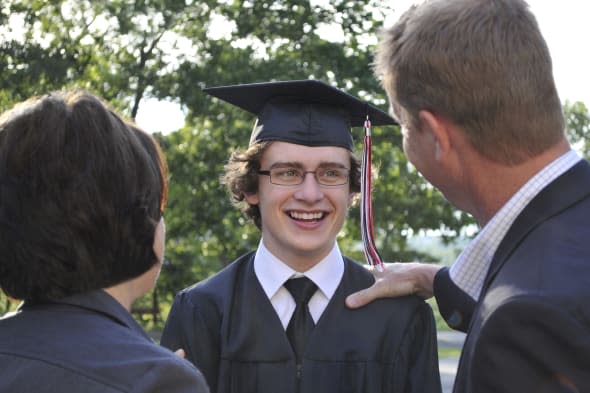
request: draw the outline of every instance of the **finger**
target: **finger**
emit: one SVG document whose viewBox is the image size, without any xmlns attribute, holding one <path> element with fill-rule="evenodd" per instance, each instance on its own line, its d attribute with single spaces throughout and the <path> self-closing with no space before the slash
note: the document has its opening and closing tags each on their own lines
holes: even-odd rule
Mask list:
<svg viewBox="0 0 590 393">
<path fill-rule="evenodd" d="M 185 351 L 183 349 L 179 349 L 175 351 L 175 354 L 180 357 L 183 358 L 185 358 Z"/>
<path fill-rule="evenodd" d="M 359 291 L 348 296 L 345 301 L 347 307 L 354 309 L 354 308 L 358 308 L 370 303 L 377 298 L 377 294 L 375 288 L 375 283 L 373 286 Z"/>
<path fill-rule="evenodd" d="M 371 267 L 371 271 L 373 275 L 377 281 L 382 278 L 387 276 L 389 271 L 395 268 L 395 263 L 384 263 L 379 267 Z"/>
</svg>

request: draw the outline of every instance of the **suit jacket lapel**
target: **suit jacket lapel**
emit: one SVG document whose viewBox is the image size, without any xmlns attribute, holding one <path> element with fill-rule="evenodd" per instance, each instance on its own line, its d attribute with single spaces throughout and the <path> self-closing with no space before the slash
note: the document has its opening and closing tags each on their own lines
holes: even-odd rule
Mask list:
<svg viewBox="0 0 590 393">
<path fill-rule="evenodd" d="M 551 183 L 545 188 L 530 202 L 516 219 L 500 244 L 493 258 L 485 280 L 480 299 L 484 296 L 498 272 L 514 250 L 533 229 L 548 219 L 558 214 L 580 200 L 590 195 L 590 164 L 586 161 L 582 160 Z"/>
<path fill-rule="evenodd" d="M 475 316 L 480 308 L 486 294 L 498 273 L 514 251 L 534 228 L 582 199 L 590 196 L 590 166 L 588 162 L 581 161 L 552 182 L 546 187 L 530 202 L 516 219 L 500 244 L 494 256 L 485 279 L 484 284 L 468 329 L 468 334 L 462 352 L 457 373 L 454 392 L 463 392 L 468 390 L 468 377 L 471 367 L 471 359 L 473 352 L 473 344 L 479 335 L 479 318 Z"/>
</svg>

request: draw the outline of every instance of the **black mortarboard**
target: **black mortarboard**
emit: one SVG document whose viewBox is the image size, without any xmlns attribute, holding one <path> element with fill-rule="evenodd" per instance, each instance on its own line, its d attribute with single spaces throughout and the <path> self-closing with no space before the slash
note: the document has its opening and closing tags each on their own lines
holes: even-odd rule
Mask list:
<svg viewBox="0 0 590 393">
<path fill-rule="evenodd" d="M 207 88 L 203 91 L 258 116 L 250 140 L 250 145 L 262 141 L 282 141 L 309 146 L 338 146 L 353 151 L 351 127 L 363 126 L 367 115 L 373 126 L 397 124 L 394 119 L 384 112 L 353 96 L 323 82 L 315 80 L 293 80 L 262 83 L 244 84 Z"/>
</svg>

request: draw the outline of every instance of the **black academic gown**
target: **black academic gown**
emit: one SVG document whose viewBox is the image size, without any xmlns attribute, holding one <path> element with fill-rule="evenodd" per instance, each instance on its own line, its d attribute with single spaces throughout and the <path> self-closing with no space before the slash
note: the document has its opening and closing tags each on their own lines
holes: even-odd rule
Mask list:
<svg viewBox="0 0 590 393">
<path fill-rule="evenodd" d="M 355 310 L 346 309 L 345 297 L 349 294 L 369 286 L 374 282 L 373 276 L 357 263 L 346 258 L 343 278 L 309 339 L 300 376 L 300 392 L 345 393 L 411 392 L 424 393 L 441 391 L 437 354 L 435 327 L 432 311 L 425 302 L 416 297 L 377 300 L 365 307 Z M 180 292 L 175 299 L 161 339 L 161 344 L 171 349 L 184 348 L 188 357 L 204 374 L 213 392 L 226 393 L 295 393 L 297 384 L 295 357 L 280 320 L 258 281 L 254 271 L 254 252 L 243 256 L 214 276 Z"/>
</svg>

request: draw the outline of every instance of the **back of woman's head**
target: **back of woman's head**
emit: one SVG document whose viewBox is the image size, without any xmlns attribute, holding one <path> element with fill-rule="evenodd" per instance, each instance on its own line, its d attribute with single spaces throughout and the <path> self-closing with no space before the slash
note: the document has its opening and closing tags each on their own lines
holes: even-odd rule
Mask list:
<svg viewBox="0 0 590 393">
<path fill-rule="evenodd" d="M 11 297 L 32 301 L 44 301 L 111 286 L 141 275 L 158 262 L 153 250 L 154 231 L 161 215 L 167 192 L 165 161 L 156 143 L 151 136 L 125 122 L 94 96 L 84 91 L 54 93 L 19 104 L 0 118 L 0 287 Z"/>
</svg>

